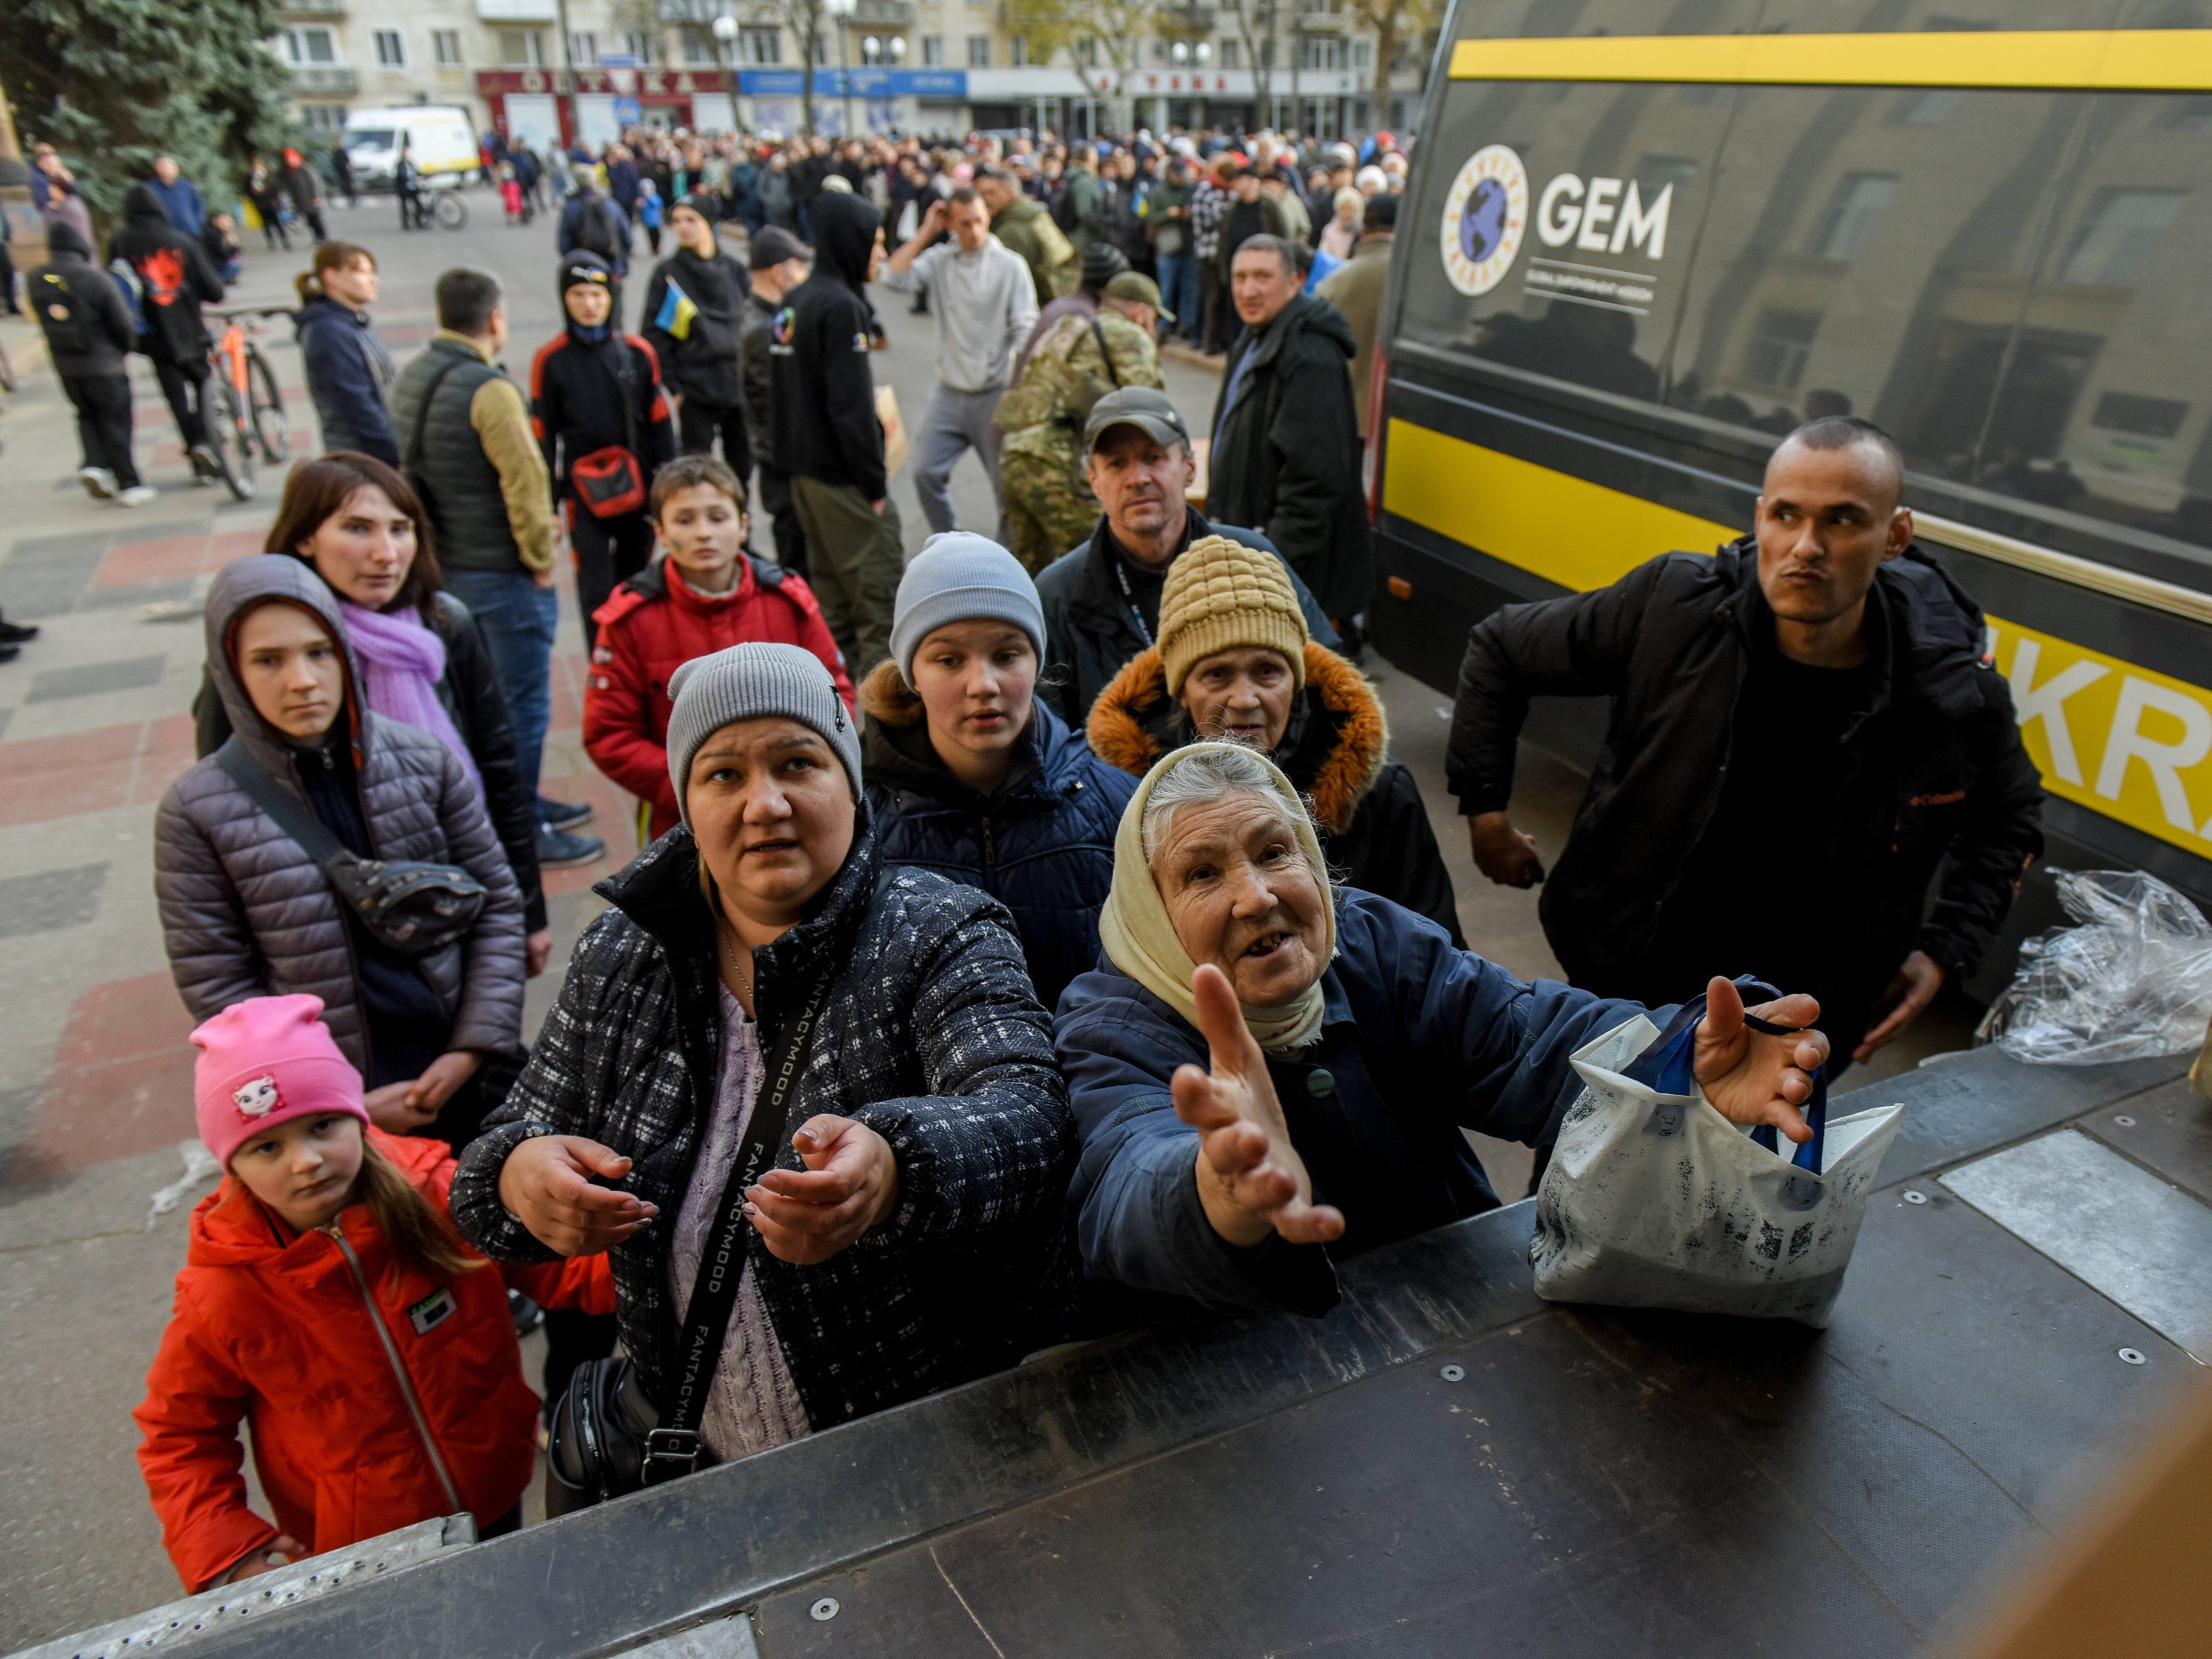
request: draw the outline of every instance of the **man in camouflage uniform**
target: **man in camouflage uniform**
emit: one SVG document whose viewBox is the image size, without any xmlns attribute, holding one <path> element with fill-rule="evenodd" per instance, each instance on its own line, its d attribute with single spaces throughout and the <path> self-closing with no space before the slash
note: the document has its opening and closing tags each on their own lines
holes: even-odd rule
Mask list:
<svg viewBox="0 0 2212 1659">
<path fill-rule="evenodd" d="M 1155 335 L 1159 320 L 1175 320 L 1161 310 L 1158 289 L 1151 277 L 1125 271 L 1104 286 L 1097 318 L 1065 315 L 1035 344 L 1019 379 L 998 404 L 996 422 L 1006 435 L 1001 450 L 1001 473 L 1009 548 L 1033 575 L 1090 534 L 1100 511 L 1083 470 L 1081 434 L 1091 410 L 1102 398 L 1123 386 L 1164 387 Z"/>
<path fill-rule="evenodd" d="M 994 165 L 977 171 L 974 187 L 991 212 L 991 229 L 1002 244 L 1019 255 L 1030 270 L 1039 307 L 1074 290 L 1080 268 L 1075 249 L 1041 203 L 1025 193 L 1010 172 Z"/>
</svg>

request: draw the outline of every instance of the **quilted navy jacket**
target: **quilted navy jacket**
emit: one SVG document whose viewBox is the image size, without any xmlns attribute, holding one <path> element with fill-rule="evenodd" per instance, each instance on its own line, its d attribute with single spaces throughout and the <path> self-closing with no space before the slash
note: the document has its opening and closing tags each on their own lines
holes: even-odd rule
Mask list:
<svg viewBox="0 0 2212 1659">
<path fill-rule="evenodd" d="M 869 807 L 886 861 L 933 871 L 990 894 L 1011 910 L 1038 997 L 1050 1009 L 1068 982 L 1098 963 L 1098 915 L 1111 885 L 1115 830 L 1139 779 L 1103 762 L 1039 699 L 1013 772 L 998 793 L 988 799 L 954 779 L 933 754 L 924 726 L 893 726 L 871 714 L 863 743 Z"/>
<path fill-rule="evenodd" d="M 1076 1148 L 1064 1084 L 1054 1063 L 1050 1020 L 1034 998 L 1004 910 L 986 895 L 925 872 L 899 870 L 879 883 L 873 839 L 865 828 L 814 916 L 754 955 L 757 1006 L 771 1035 L 798 1012 L 825 964 L 835 973 L 787 1116 L 779 1166 L 800 1168 L 787 1133 L 817 1113 L 839 1113 L 878 1131 L 897 1154 L 901 1188 L 894 1216 L 826 1262 L 799 1267 L 756 1248 L 759 1286 L 811 1425 L 821 1429 L 981 1375 L 1062 1337 L 1073 1269 L 1061 1248 L 1063 1199 Z M 679 826 L 596 889 L 611 904 L 580 941 L 526 1070 L 462 1159 L 450 1192 L 453 1217 L 471 1243 L 499 1261 L 552 1259 L 499 1200 L 498 1172 L 515 1145 L 539 1133 L 583 1135 L 635 1161 L 622 1187 L 660 1207 L 659 1221 L 610 1251 L 623 1341 L 650 1397 L 663 1401 L 679 1334 L 668 1289 L 668 1248 L 721 1072 L 714 935 L 698 885 L 696 843 Z"/>
</svg>

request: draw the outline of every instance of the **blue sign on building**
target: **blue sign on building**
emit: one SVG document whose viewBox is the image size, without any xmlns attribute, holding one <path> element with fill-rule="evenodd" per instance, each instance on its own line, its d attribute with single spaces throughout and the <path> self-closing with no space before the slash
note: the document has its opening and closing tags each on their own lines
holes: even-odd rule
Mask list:
<svg viewBox="0 0 2212 1659">
<path fill-rule="evenodd" d="M 867 67 L 850 70 L 817 69 L 813 73 L 813 94 L 817 97 L 854 97 L 874 99 L 908 96 L 938 99 L 963 99 L 967 94 L 965 70 L 939 69 L 906 70 Z M 748 96 L 797 97 L 802 91 L 802 71 L 795 70 L 744 70 L 739 72 L 739 91 Z"/>
</svg>

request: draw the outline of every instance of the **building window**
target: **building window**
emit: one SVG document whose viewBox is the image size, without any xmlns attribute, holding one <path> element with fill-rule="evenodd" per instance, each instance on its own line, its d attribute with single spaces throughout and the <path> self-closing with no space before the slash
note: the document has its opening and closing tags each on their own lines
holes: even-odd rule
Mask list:
<svg viewBox="0 0 2212 1659">
<path fill-rule="evenodd" d="M 341 105 L 319 104 L 303 104 L 299 107 L 302 125 L 313 132 L 335 134 L 343 131 L 347 115 L 347 106 Z"/>
<path fill-rule="evenodd" d="M 826 30 L 818 30 L 813 42 L 813 62 L 816 67 L 826 67 L 831 60 L 831 43 L 830 33 Z"/>
<path fill-rule="evenodd" d="M 570 61 L 574 65 L 586 66 L 596 65 L 599 60 L 595 32 L 571 31 L 569 37 L 569 49 Z"/>
<path fill-rule="evenodd" d="M 463 62 L 459 31 L 449 29 L 432 30 L 434 61 L 441 66 L 448 67 L 459 66 Z"/>
<path fill-rule="evenodd" d="M 967 62 L 969 68 L 977 69 L 988 68 L 991 64 L 991 39 L 987 35 L 970 35 L 967 40 Z"/>
<path fill-rule="evenodd" d="M 1869 240 L 1898 183 L 1894 175 L 1851 173 L 1842 179 L 1825 214 L 1812 247 L 1815 258 L 1846 262 L 1856 258 Z"/>
<path fill-rule="evenodd" d="M 1085 67 L 1094 68 L 1097 66 L 1099 41 L 1094 37 L 1086 37 L 1078 43 L 1076 55 L 1078 62 Z"/>
<path fill-rule="evenodd" d="M 1345 67 L 1344 54 L 1345 43 L 1340 37 L 1331 35 L 1301 35 L 1297 42 L 1297 66 L 1304 70 L 1339 70 Z"/>
<path fill-rule="evenodd" d="M 1235 40 L 1224 40 L 1218 43 L 1218 61 L 1224 70 L 1239 70 L 1242 67 L 1241 43 Z"/>
<path fill-rule="evenodd" d="M 544 66 L 544 40 L 538 31 L 523 28 L 501 28 L 495 33 L 500 64 L 505 67 L 541 68 Z"/>
<path fill-rule="evenodd" d="M 289 28 L 284 32 L 288 59 L 294 64 L 331 64 L 336 61 L 333 34 L 326 27 Z"/>
<path fill-rule="evenodd" d="M 1354 69 L 1361 70 L 1372 68 L 1373 42 L 1363 38 L 1354 40 L 1351 44 L 1351 66 Z"/>
<path fill-rule="evenodd" d="M 1024 35 L 1014 35 L 1010 38 L 1010 64 L 1015 67 L 1027 66 L 1030 62 L 1028 40 Z"/>
<path fill-rule="evenodd" d="M 2136 283 L 2176 216 L 2185 192 L 2167 191 L 2116 190 L 2104 192 L 2094 206 L 2058 275 L 2063 283 L 2123 287 Z"/>
<path fill-rule="evenodd" d="M 683 62 L 688 65 L 710 65 L 719 63 L 718 46 L 708 34 L 697 29 L 685 28 L 681 36 L 681 54 Z"/>
<path fill-rule="evenodd" d="M 376 30 L 374 34 L 376 61 L 380 67 L 395 69 L 404 67 L 406 63 L 404 35 L 398 30 Z"/>
<path fill-rule="evenodd" d="M 924 67 L 942 67 L 945 63 L 945 42 L 942 35 L 930 34 L 921 36 L 921 63 Z"/>
<path fill-rule="evenodd" d="M 1751 383 L 1785 392 L 1794 391 L 1800 384 L 1820 320 L 1819 313 L 1769 310 L 1763 312 L 1746 347 L 1742 374 Z"/>
<path fill-rule="evenodd" d="M 782 63 L 781 49 L 781 31 L 778 27 L 768 26 L 744 28 L 739 35 L 743 62 L 757 65 L 775 65 Z"/>
<path fill-rule="evenodd" d="M 2170 439 L 2177 436 L 2187 416 L 2190 405 L 2185 402 L 2108 391 L 2101 396 L 2091 421 L 2095 427 L 2156 439 Z"/>
<path fill-rule="evenodd" d="M 651 64 L 654 60 L 653 41 L 651 35 L 644 32 L 630 31 L 624 34 L 624 50 L 641 64 Z"/>
</svg>

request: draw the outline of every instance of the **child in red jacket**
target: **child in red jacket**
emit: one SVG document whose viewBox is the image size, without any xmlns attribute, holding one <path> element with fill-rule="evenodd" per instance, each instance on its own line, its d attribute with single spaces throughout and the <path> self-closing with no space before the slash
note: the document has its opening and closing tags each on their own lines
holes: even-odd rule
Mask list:
<svg viewBox="0 0 2212 1659">
<path fill-rule="evenodd" d="M 192 1593 L 440 1516 L 471 1511 L 486 1536 L 519 1525 L 520 1498 L 534 1473 L 538 1399 L 525 1382 L 503 1277 L 540 1302 L 611 1313 L 614 1296 L 604 1255 L 498 1271 L 460 1240 L 446 1213 L 454 1158 L 442 1141 L 389 1138 L 369 1126 L 361 1080 L 320 1021 L 320 999 L 294 995 L 247 1000 L 198 1028 L 195 1097 L 200 1138 L 229 1174 L 192 1213 L 189 1255 L 137 1420 L 145 1436 L 138 1455 L 173 1565 Z M 250 1421 L 256 1466 L 276 1524 L 248 1508 L 238 1429 Z"/>
<path fill-rule="evenodd" d="M 655 475 L 649 506 L 666 557 L 622 585 L 594 614 L 599 630 L 584 698 L 583 733 L 586 748 L 605 775 L 639 799 L 641 846 L 676 825 L 680 814 L 668 771 L 666 740 L 672 706 L 668 678 L 681 664 L 741 642 L 766 641 L 795 644 L 812 652 L 828 667 L 849 711 L 856 698 L 841 655 L 805 578 L 747 554 L 744 489 L 726 465 L 711 456 L 688 455 L 663 465 Z"/>
</svg>

